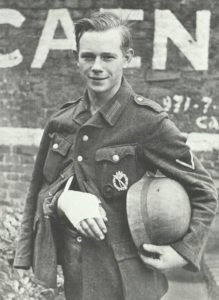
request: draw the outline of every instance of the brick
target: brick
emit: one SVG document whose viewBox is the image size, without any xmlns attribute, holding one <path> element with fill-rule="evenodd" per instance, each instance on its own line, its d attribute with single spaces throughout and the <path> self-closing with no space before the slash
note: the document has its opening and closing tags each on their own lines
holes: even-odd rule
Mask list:
<svg viewBox="0 0 219 300">
<path fill-rule="evenodd" d="M 29 156 L 28 154 L 28 156 L 23 155 L 19 158 L 21 159 L 21 164 L 33 164 L 35 159 L 34 160 L 34 156 Z"/>
<path fill-rule="evenodd" d="M 8 180 L 17 181 L 21 178 L 20 177 L 19 173 L 8 173 L 6 176 L 6 177 Z"/>
<path fill-rule="evenodd" d="M 36 154 L 38 150 L 38 148 L 34 146 L 30 146 L 18 145 L 19 146 L 14 146 L 13 148 L 13 152 L 17 153 L 18 154 L 32 155 L 36 155 Z"/>
<path fill-rule="evenodd" d="M 94 1 L 90 0 L 80 0 L 79 3 L 79 8 L 92 8 L 90 7 L 94 6 Z"/>
<path fill-rule="evenodd" d="M 12 200 L 14 199 L 12 198 L 19 199 L 25 198 L 26 193 L 18 191 L 9 191 L 9 197 L 13 199 Z"/>
<path fill-rule="evenodd" d="M 0 189 L 0 201 L 5 201 L 7 197 L 7 190 L 5 189 Z"/>
<path fill-rule="evenodd" d="M 14 165 L 8 165 L 7 163 L 7 165 L 0 163 L 0 171 L 5 172 L 22 172 L 24 169 L 25 168 L 21 165 L 16 165 L 18 164 Z"/>
<path fill-rule="evenodd" d="M 4 179 L 5 180 L 1 180 L 0 183 L 0 188 L 4 188 L 7 189 L 9 185 L 7 181 Z"/>
<path fill-rule="evenodd" d="M 12 164 L 18 164 L 20 161 L 20 157 L 18 155 L 8 154 L 10 155 L 6 154 L 5 157 L 4 161 L 7 165 L 7 163 Z"/>
<path fill-rule="evenodd" d="M 20 192 L 22 192 L 26 193 L 29 185 L 27 183 L 21 182 L 23 183 L 19 182 L 11 182 L 9 187 L 11 191 L 12 190 Z"/>
<path fill-rule="evenodd" d="M 10 146 L 2 145 L 0 145 L 0 153 L 10 153 Z"/>
<path fill-rule="evenodd" d="M 19 207 L 23 208 L 25 204 L 26 194 L 25 195 L 23 194 L 22 193 L 20 197 L 18 197 L 20 195 L 16 194 L 18 195 L 14 195 L 17 196 L 17 197 L 14 197 L 10 200 L 12 200 L 12 205 L 17 208 L 21 208 Z M 30 300 L 33 300 L 31 297 Z"/>
<path fill-rule="evenodd" d="M 79 6 L 79 2 L 82 0 L 53 0 L 53 3 L 52 4 L 54 8 L 78 8 Z"/>
<path fill-rule="evenodd" d="M 28 176 L 32 176 L 33 168 L 33 166 L 31 165 L 25 165 L 23 168 L 23 173 L 24 173 Z"/>
<path fill-rule="evenodd" d="M 118 1 L 116 0 L 110 0 L 112 1 L 106 0 L 96 0 L 95 2 L 95 6 L 98 8 L 117 8 L 118 6 Z"/>
<path fill-rule="evenodd" d="M 12 205 L 11 200 L 9 197 L 7 197 L 3 199 L 0 198 L 0 205 L 1 207 L 5 206 L 9 206 Z M 0 213 L 0 217 L 2 217 L 3 214 L 4 216 L 3 212 L 1 215 Z"/>
<path fill-rule="evenodd" d="M 8 7 L 10 3 L 10 6 L 14 7 L 25 8 L 47 8 L 49 4 L 49 0 L 39 0 L 35 1 L 25 0 L 18 0 L 20 1 L 14 0 L 8 0 Z"/>
<path fill-rule="evenodd" d="M 31 180 L 31 176 L 27 174 L 21 174 L 20 177 L 20 181 L 25 182 L 30 182 Z"/>
<path fill-rule="evenodd" d="M 0 172 L 0 182 L 4 182 L 6 178 L 6 173 Z"/>
</svg>

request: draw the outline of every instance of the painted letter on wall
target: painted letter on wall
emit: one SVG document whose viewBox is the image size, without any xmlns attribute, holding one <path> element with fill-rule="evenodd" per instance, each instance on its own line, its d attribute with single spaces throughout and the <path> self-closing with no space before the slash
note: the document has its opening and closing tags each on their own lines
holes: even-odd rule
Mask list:
<svg viewBox="0 0 219 300">
<path fill-rule="evenodd" d="M 176 46 L 181 51 L 191 64 L 194 69 L 198 71 L 204 70 L 208 70 L 208 58 L 209 46 L 210 24 L 210 19 L 211 15 L 210 11 L 205 10 L 196 12 L 196 36 L 195 41 L 193 38 L 170 10 L 155 10 L 155 23 L 154 46 L 154 52 L 152 66 L 153 69 L 166 70 L 167 53 L 167 49 L 168 39 L 170 39 Z"/>
<path fill-rule="evenodd" d="M 17 10 L 9 9 L 0 9 L 0 24 L 8 24 L 18 28 L 21 27 L 22 23 L 25 21 L 25 17 L 19 12 Z M 12 52 L 7 54 L 0 54 L 0 68 L 8 68 L 13 67 L 20 64 L 23 60 L 23 57 L 18 49 L 17 49 Z"/>
<path fill-rule="evenodd" d="M 75 38 L 74 31 L 74 26 L 69 13 L 67 9 L 55 9 L 53 10 L 49 10 L 48 16 L 38 45 L 34 59 L 31 66 L 33 68 L 41 68 L 45 62 L 47 58 L 48 54 L 50 50 L 75 50 L 76 48 Z M 66 37 L 65 39 L 54 39 L 55 32 L 59 22 L 62 26 Z"/>
</svg>

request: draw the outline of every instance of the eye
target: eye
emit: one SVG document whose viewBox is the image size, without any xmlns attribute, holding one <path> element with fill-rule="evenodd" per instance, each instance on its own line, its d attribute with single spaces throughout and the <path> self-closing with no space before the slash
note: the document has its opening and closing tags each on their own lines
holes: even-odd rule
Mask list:
<svg viewBox="0 0 219 300">
<path fill-rule="evenodd" d="M 87 61 L 91 61 L 95 59 L 95 56 L 91 54 L 83 54 L 82 53 L 81 58 Z"/>
<path fill-rule="evenodd" d="M 116 58 L 112 55 L 108 54 L 104 55 L 103 54 L 102 59 L 105 61 L 111 61 L 115 59 Z"/>
</svg>

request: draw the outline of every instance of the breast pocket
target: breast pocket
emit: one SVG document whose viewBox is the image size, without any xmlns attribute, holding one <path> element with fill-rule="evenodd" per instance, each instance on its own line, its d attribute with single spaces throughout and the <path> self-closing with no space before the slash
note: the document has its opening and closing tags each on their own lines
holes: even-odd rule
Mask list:
<svg viewBox="0 0 219 300">
<path fill-rule="evenodd" d="M 101 192 L 104 198 L 108 198 L 107 199 L 120 197 L 125 195 L 130 185 L 134 183 L 137 179 L 136 158 L 136 145 L 120 145 L 118 146 L 108 147 L 102 148 L 97 150 L 96 154 L 96 158 L 97 166 L 96 174 Z"/>
<path fill-rule="evenodd" d="M 67 140 L 66 137 L 56 133 L 50 134 L 51 140 L 49 148 L 45 162 L 43 172 L 44 176 L 48 182 L 52 182 L 56 179 L 59 174 L 59 173 L 66 165 L 67 159 L 67 155 L 72 144 L 72 143 Z"/>
</svg>

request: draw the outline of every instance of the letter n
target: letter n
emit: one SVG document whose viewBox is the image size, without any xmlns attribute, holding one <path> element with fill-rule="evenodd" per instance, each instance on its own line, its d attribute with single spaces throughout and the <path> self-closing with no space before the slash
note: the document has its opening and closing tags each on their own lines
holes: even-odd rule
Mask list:
<svg viewBox="0 0 219 300">
<path fill-rule="evenodd" d="M 166 70 L 167 53 L 167 49 L 168 39 L 170 39 L 175 45 L 184 55 L 191 64 L 194 69 L 198 71 L 204 70 L 208 70 L 208 58 L 209 46 L 210 24 L 210 19 L 211 15 L 210 11 L 206 10 L 198 11 L 196 15 L 196 39 L 194 40 L 193 38 L 170 10 L 155 10 L 155 24 L 154 47 L 154 51 L 152 65 L 153 69 Z"/>
</svg>

